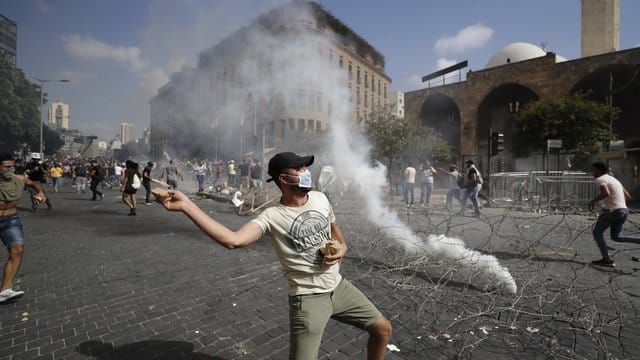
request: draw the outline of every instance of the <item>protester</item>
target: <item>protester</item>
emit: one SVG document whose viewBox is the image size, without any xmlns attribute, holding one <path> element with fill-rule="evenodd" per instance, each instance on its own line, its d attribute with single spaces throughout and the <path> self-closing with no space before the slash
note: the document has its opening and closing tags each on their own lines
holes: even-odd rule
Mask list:
<svg viewBox="0 0 640 360">
<path fill-rule="evenodd" d="M 404 175 L 404 184 L 403 199 L 407 206 L 408 207 L 412 206 L 414 202 L 414 191 L 416 175 L 416 169 L 410 165 L 405 168 Z"/>
<path fill-rule="evenodd" d="M 45 187 L 46 181 L 46 174 L 45 176 L 47 170 L 46 165 L 42 164 L 41 161 L 40 155 L 35 155 L 37 156 L 32 157 L 32 161 L 26 166 L 25 173 L 31 181 L 40 183 L 42 191 L 45 195 L 45 200 L 48 210 L 52 209 L 52 204 L 50 199 L 46 195 Z M 36 193 L 35 189 L 31 187 L 27 187 L 28 191 L 30 192 L 32 205 L 32 211 L 36 213 L 39 209 L 39 205 L 41 202 L 36 200 Z"/>
<path fill-rule="evenodd" d="M 148 161 L 147 166 L 143 169 L 142 178 L 142 184 L 144 187 L 146 192 L 145 197 L 145 205 L 151 205 L 150 199 L 151 189 L 151 184 L 150 184 L 152 180 L 151 173 L 155 166 L 155 163 L 151 161 Z"/>
<path fill-rule="evenodd" d="M 449 188 L 445 200 L 445 208 L 450 212 L 453 208 L 453 198 L 457 199 L 461 206 L 462 204 L 460 194 L 461 185 L 464 186 L 464 179 L 457 170 L 457 165 L 449 165 L 449 171 L 439 168 L 440 171 L 444 173 L 449 175 Z"/>
<path fill-rule="evenodd" d="M 137 189 L 140 187 L 141 183 L 139 171 L 139 164 L 131 160 L 127 160 L 125 164 L 124 178 L 122 184 L 121 189 L 122 193 L 122 200 L 129 208 L 129 212 L 128 216 L 136 216 L 137 201 L 136 198 Z"/>
<path fill-rule="evenodd" d="M 25 185 L 34 191 L 34 200 L 40 202 L 46 201 L 46 196 L 42 190 L 41 184 L 37 181 L 33 181 L 22 175 L 15 174 L 13 156 L 8 153 L 0 153 L 0 237 L 9 254 L 7 262 L 5 263 L 0 291 L 0 303 L 23 296 L 25 291 L 12 290 L 12 284 L 19 269 L 24 251 L 24 237 L 23 226 L 20 219 L 17 214 L 17 206 L 21 197 L 24 192 Z"/>
<path fill-rule="evenodd" d="M 102 192 L 98 190 L 99 183 L 103 181 L 105 175 L 105 171 L 96 160 L 91 160 L 91 169 L 89 174 L 90 176 L 90 189 L 93 195 L 91 199 L 92 201 L 96 201 L 99 195 L 101 201 L 104 197 Z"/>
<path fill-rule="evenodd" d="M 239 166 L 240 177 L 238 182 L 239 190 L 242 191 L 246 186 L 247 190 L 250 186 L 250 165 L 249 160 L 245 159 L 244 159 Z"/>
<path fill-rule="evenodd" d="M 54 165 L 50 168 L 49 173 L 50 176 L 52 181 L 52 186 L 54 190 L 54 192 L 58 192 L 58 188 L 62 185 L 62 178 L 64 170 L 63 169 L 58 163 L 54 163 Z"/>
<path fill-rule="evenodd" d="M 220 180 L 224 174 L 224 165 L 222 161 L 221 160 L 217 160 L 215 164 L 215 175 L 214 186 L 218 186 Z"/>
<path fill-rule="evenodd" d="M 475 166 L 473 160 L 468 160 L 465 162 L 466 170 L 466 175 L 464 185 L 465 190 L 461 202 L 461 209 L 460 214 L 462 215 L 465 213 L 467 205 L 467 199 L 470 199 L 472 204 L 474 208 L 474 216 L 480 216 L 480 207 L 478 201 L 478 194 L 482 187 L 483 180 L 479 170 Z"/>
<path fill-rule="evenodd" d="M 434 176 L 438 172 L 431 165 L 430 161 L 426 161 L 421 165 L 420 174 L 420 202 L 422 206 L 430 207 L 430 203 L 431 195 L 433 191 L 434 187 Z"/>
<path fill-rule="evenodd" d="M 258 160 L 254 160 L 250 168 L 250 172 L 251 182 L 252 187 L 260 189 L 261 187 L 262 189 L 262 168 L 260 163 Z"/>
<path fill-rule="evenodd" d="M 230 160 L 227 164 L 228 185 L 230 187 L 235 187 L 236 185 L 236 168 L 234 160 Z"/>
<path fill-rule="evenodd" d="M 206 161 L 201 160 L 198 165 L 194 166 L 193 170 L 195 175 L 198 182 L 198 192 L 200 192 L 204 191 L 204 182 L 207 171 Z"/>
<path fill-rule="evenodd" d="M 86 164 L 79 164 L 74 167 L 73 171 L 75 179 L 76 186 L 76 190 L 77 194 L 81 193 L 86 193 L 87 180 L 87 176 L 88 170 Z"/>
<path fill-rule="evenodd" d="M 166 182 L 169 186 L 169 189 L 177 189 L 178 185 L 178 176 L 184 182 L 184 178 L 182 172 L 176 167 L 174 159 L 171 159 L 168 164 L 164 169 L 161 178 L 164 178 L 166 175 Z"/>
<path fill-rule="evenodd" d="M 316 359 L 324 330 L 330 318 L 364 329 L 369 332 L 368 359 L 383 359 L 391 333 L 391 324 L 362 293 L 339 274 L 339 263 L 344 257 L 347 251 L 343 235 L 335 220 L 335 215 L 326 197 L 320 192 L 310 191 L 312 185 L 311 174 L 307 168 L 315 161 L 313 156 L 301 157 L 292 153 L 279 153 L 269 161 L 268 173 L 281 191 L 282 195 L 279 204 L 265 210 L 256 218 L 243 225 L 239 230 L 233 231 L 210 217 L 181 192 L 169 189 L 169 196 L 161 200 L 166 209 L 183 212 L 208 236 L 229 249 L 247 247 L 267 233 L 271 235 L 273 245 L 288 282 L 290 329 L 290 359 Z M 335 252 L 326 252 L 327 242 Z M 320 248 L 325 250 L 325 256 Z"/>
<path fill-rule="evenodd" d="M 595 182 L 598 187 L 599 191 L 598 195 L 588 203 L 589 210 L 593 210 L 596 203 L 603 201 L 603 207 L 599 216 L 594 225 L 592 232 L 593 236 L 603 258 L 591 262 L 595 265 L 614 267 L 615 263 L 609 253 L 607 244 L 604 238 L 604 232 L 610 227 L 610 236 L 612 241 L 640 244 L 640 237 L 622 236 L 624 224 L 629 215 L 629 211 L 626 205 L 626 201 L 631 199 L 630 195 L 619 181 L 614 177 L 609 174 L 609 168 L 607 164 L 601 162 L 597 162 L 592 164 Z"/>
</svg>

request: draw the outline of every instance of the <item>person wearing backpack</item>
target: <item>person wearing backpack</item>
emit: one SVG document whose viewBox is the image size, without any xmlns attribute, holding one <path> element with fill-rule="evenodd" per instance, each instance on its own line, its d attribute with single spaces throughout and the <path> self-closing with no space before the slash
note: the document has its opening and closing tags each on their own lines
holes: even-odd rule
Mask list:
<svg viewBox="0 0 640 360">
<path fill-rule="evenodd" d="M 483 181 L 481 175 L 479 171 L 475 166 L 473 160 L 468 160 L 465 162 L 466 170 L 465 182 L 464 184 L 465 190 L 461 200 L 461 208 L 460 215 L 463 215 L 466 209 L 467 203 L 467 199 L 470 199 L 472 204 L 474 208 L 474 216 L 479 217 L 480 215 L 480 209 L 478 201 L 478 194 L 481 190 Z"/>
<path fill-rule="evenodd" d="M 125 168 L 123 184 L 121 188 L 122 193 L 122 201 L 128 206 L 130 210 L 128 216 L 136 216 L 136 194 L 137 190 L 141 187 L 141 183 L 139 171 L 139 164 L 131 160 L 127 160 L 125 164 Z"/>
</svg>

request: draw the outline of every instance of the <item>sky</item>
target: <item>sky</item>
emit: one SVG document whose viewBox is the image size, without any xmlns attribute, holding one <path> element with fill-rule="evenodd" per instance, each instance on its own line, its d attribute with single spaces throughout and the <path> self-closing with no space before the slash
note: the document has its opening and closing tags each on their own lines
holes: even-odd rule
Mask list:
<svg viewBox="0 0 640 360">
<path fill-rule="evenodd" d="M 70 126 L 106 141 L 113 139 L 121 122 L 133 123 L 135 136 L 140 137 L 144 128 L 149 128 L 149 101 L 172 74 L 185 66 L 196 66 L 198 54 L 264 12 L 285 0 L 0 0 L 0 13 L 18 24 L 18 44 L 17 65 L 31 81 L 37 78 L 51 80 L 67 79 L 70 83 L 46 82 L 44 89 L 51 101 L 62 100 L 70 105 Z M 469 60 L 469 67 L 464 71 L 482 69 L 493 54 L 511 42 L 527 42 L 540 46 L 544 42 L 547 49 L 572 60 L 580 56 L 580 0 L 446 0 L 317 0 L 328 10 L 365 39 L 386 57 L 386 72 L 391 78 L 393 91 L 408 91 L 426 87 L 419 81 L 422 76 L 460 61 Z M 620 50 L 640 46 L 640 0 L 620 0 Z"/>
</svg>

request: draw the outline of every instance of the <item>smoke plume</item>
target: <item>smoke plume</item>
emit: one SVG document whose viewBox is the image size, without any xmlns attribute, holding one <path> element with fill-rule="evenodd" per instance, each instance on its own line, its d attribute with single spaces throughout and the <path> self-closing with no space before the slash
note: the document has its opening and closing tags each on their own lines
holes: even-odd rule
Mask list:
<svg viewBox="0 0 640 360">
<path fill-rule="evenodd" d="M 338 36 L 329 29 L 322 31 L 310 30 L 309 21 L 313 20 L 313 9 L 304 9 L 303 3 L 297 2 L 288 5 L 285 15 L 277 18 L 290 20 L 272 23 L 258 21 L 262 26 L 250 26 L 201 54 L 198 68 L 181 75 L 186 79 L 199 78 L 204 86 L 190 85 L 185 92 L 199 90 L 191 96 L 186 96 L 184 111 L 187 118 L 202 118 L 200 114 L 210 112 L 212 116 L 200 128 L 212 123 L 215 117 L 215 132 L 240 126 L 246 132 L 252 125 L 257 127 L 257 117 L 268 119 L 284 109 L 309 109 L 322 114 L 327 121 L 328 136 L 326 155 L 315 154 L 332 160 L 340 177 L 354 179 L 363 215 L 403 248 L 407 256 L 422 256 L 446 262 L 449 266 L 457 266 L 460 279 L 482 288 L 502 286 L 515 294 L 517 287 L 508 270 L 500 265 L 496 258 L 467 248 L 462 240 L 434 234 L 423 239 L 412 231 L 384 201 L 383 191 L 386 187 L 386 168 L 380 164 L 371 167 L 369 159 L 370 145 L 352 123 L 353 111 L 346 67 L 341 70 L 335 58 L 331 61 L 326 54 L 329 47 L 341 42 L 347 43 L 349 39 L 330 40 Z M 230 84 L 220 90 L 203 91 L 210 87 L 207 78 Z M 217 102 L 207 111 L 202 110 L 202 95 Z M 237 134 L 230 132 L 221 134 L 225 139 L 239 138 Z M 192 143 L 199 140 L 196 133 L 184 139 Z M 235 59 L 232 66 L 223 59 Z M 222 76 L 220 67 L 225 66 Z M 210 137 L 201 141 L 211 141 Z M 193 84 L 192 80 L 185 83 Z"/>
</svg>

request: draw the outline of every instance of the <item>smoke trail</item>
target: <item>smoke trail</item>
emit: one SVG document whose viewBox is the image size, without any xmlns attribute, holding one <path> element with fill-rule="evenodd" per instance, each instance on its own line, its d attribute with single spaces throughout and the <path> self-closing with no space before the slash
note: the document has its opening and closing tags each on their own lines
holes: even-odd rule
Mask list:
<svg viewBox="0 0 640 360">
<path fill-rule="evenodd" d="M 366 205 L 361 207 L 367 219 L 385 231 L 387 236 L 402 246 L 408 256 L 429 255 L 436 259 L 459 266 L 458 276 L 482 288 L 492 288 L 498 286 L 503 286 L 512 293 L 517 293 L 517 285 L 506 267 L 501 266 L 495 257 L 467 248 L 462 240 L 441 235 L 430 235 L 424 240 L 409 228 L 398 216 L 396 212 L 386 206 L 382 192 L 386 185 L 385 167 L 381 164 L 377 167 L 373 168 L 369 166 L 366 156 L 369 152 L 369 146 L 362 139 L 355 141 L 349 130 L 344 126 L 344 122 L 335 121 L 332 125 L 331 136 L 333 140 L 332 151 L 336 160 L 336 167 L 341 174 L 351 174 L 358 186 L 355 187 L 360 199 Z"/>
</svg>

